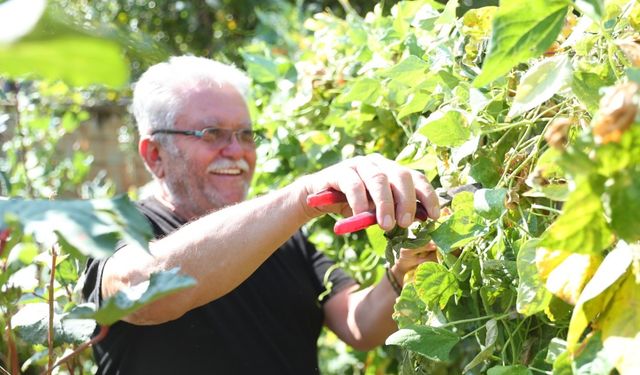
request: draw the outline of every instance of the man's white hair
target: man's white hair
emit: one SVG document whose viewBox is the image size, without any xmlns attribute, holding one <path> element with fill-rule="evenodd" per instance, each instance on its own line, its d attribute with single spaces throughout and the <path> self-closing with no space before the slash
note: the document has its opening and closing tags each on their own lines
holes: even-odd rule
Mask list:
<svg viewBox="0 0 640 375">
<path fill-rule="evenodd" d="M 192 87 L 220 87 L 226 84 L 232 85 L 242 96 L 246 100 L 249 93 L 250 80 L 245 73 L 233 66 L 221 63 L 207 58 L 192 56 L 173 56 L 168 61 L 151 66 L 140 78 L 134 86 L 133 101 L 132 107 L 140 136 L 148 136 L 153 129 L 167 128 L 174 129 L 176 117 L 182 105 L 183 91 Z"/>
</svg>

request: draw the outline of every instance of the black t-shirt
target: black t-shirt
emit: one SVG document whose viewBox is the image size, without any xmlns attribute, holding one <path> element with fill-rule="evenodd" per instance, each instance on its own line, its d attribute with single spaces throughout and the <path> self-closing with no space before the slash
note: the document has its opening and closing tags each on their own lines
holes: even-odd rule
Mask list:
<svg viewBox="0 0 640 375">
<path fill-rule="evenodd" d="M 242 284 L 226 295 L 205 305 L 190 311 L 180 318 L 160 325 L 139 326 L 120 321 L 111 327 L 106 338 L 93 347 L 100 374 L 290 374 L 300 375 L 318 373 L 317 340 L 324 319 L 322 305 L 318 298 L 325 290 L 322 279 L 333 263 L 310 244 L 301 232 L 297 233 L 275 252 Z M 138 204 L 138 209 L 151 221 L 156 239 L 160 238 L 176 230 L 186 223 L 154 199 L 148 199 Z M 105 260 L 89 260 L 83 294 L 87 300 L 99 306 L 101 302 L 100 285 Z M 335 293 L 354 282 L 343 271 L 337 270 L 331 273 L 330 280 L 333 286 L 331 293 Z"/>
</svg>

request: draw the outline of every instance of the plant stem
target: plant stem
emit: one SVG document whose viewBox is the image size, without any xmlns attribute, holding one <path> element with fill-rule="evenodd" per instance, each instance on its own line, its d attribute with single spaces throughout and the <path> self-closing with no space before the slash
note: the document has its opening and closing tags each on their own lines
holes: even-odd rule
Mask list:
<svg viewBox="0 0 640 375">
<path fill-rule="evenodd" d="M 51 374 L 53 369 L 54 360 L 53 356 L 54 336 L 54 291 L 55 273 L 57 253 L 54 246 L 51 249 L 52 254 L 51 257 L 51 269 L 50 274 L 49 293 L 49 298 L 48 302 L 49 306 L 49 315 L 48 338 L 48 373 Z"/>
<path fill-rule="evenodd" d="M 17 350 L 14 338 L 13 337 L 13 332 L 11 324 L 11 316 L 7 316 L 7 334 L 8 356 L 9 362 L 10 364 L 11 374 L 19 374 L 19 362 Z"/>
<path fill-rule="evenodd" d="M 444 328 L 458 324 L 468 323 L 473 322 L 489 319 L 501 320 L 509 316 L 510 314 L 511 313 L 507 313 L 497 317 L 489 316 L 490 315 L 485 316 L 461 320 L 450 322 L 436 328 Z"/>
<path fill-rule="evenodd" d="M 97 335 L 88 341 L 85 342 L 78 346 L 73 352 L 62 358 L 55 363 L 51 369 L 52 370 L 69 360 L 75 356 L 80 353 L 88 347 L 100 341 L 105 338 L 109 330 L 109 326 L 100 326 L 100 330 Z"/>
<path fill-rule="evenodd" d="M 19 101 L 19 92 L 15 92 L 15 100 L 12 104 L 14 105 L 16 116 L 16 131 L 20 138 L 20 157 L 24 171 L 25 176 L 24 174 L 26 193 L 28 198 L 34 198 L 33 187 L 28 175 L 28 170 L 26 157 L 27 153 L 27 147 L 24 141 L 26 137 L 26 132 L 23 132 L 23 129 L 21 121 Z"/>
</svg>

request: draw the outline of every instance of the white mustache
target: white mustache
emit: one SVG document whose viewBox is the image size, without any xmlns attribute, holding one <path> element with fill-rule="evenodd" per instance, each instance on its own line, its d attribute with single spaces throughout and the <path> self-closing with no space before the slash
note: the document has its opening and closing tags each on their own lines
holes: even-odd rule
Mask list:
<svg viewBox="0 0 640 375">
<path fill-rule="evenodd" d="M 239 169 L 245 172 L 249 172 L 249 164 L 243 159 L 238 160 L 222 159 L 218 159 L 210 164 L 207 169 L 208 173 L 214 172 L 221 169 Z"/>
</svg>

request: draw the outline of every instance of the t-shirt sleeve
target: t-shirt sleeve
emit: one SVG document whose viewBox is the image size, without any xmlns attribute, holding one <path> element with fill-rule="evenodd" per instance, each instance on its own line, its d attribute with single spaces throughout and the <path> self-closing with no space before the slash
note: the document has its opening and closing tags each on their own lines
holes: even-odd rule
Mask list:
<svg viewBox="0 0 640 375">
<path fill-rule="evenodd" d="M 101 308 L 102 299 L 101 288 L 102 278 L 104 267 L 109 258 L 97 259 L 90 258 L 88 259 L 86 268 L 84 272 L 84 284 L 82 288 L 82 294 L 85 301 L 95 304 L 97 308 Z M 121 241 L 115 248 L 119 249 L 125 246 L 125 242 Z"/>
<path fill-rule="evenodd" d="M 323 303 L 346 287 L 356 284 L 356 281 L 347 274 L 343 269 L 336 267 L 334 262 L 323 253 L 317 250 L 313 244 L 299 231 L 294 236 L 297 242 L 303 246 L 313 269 L 314 275 L 321 289 L 320 295 L 324 297 L 320 300 Z"/>
<path fill-rule="evenodd" d="M 87 266 L 85 272 L 85 280 L 82 288 L 82 292 L 84 300 L 94 304 L 98 309 L 101 305 L 102 300 L 101 291 L 101 283 L 103 271 L 108 258 L 98 260 L 90 258 L 87 262 Z"/>
</svg>

